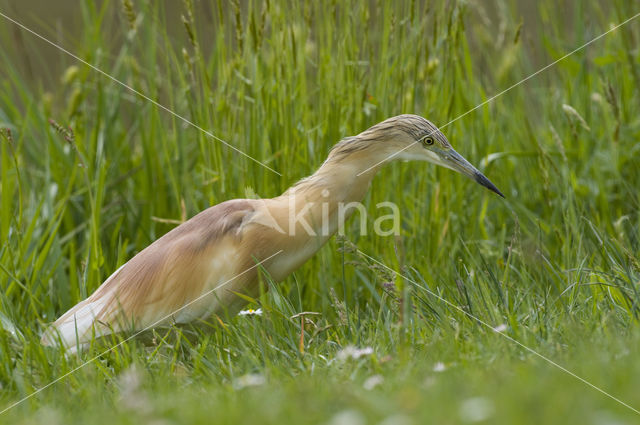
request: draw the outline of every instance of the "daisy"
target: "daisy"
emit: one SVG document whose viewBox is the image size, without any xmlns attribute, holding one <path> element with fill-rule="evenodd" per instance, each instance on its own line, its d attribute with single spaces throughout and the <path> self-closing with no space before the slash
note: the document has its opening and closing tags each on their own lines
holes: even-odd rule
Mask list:
<svg viewBox="0 0 640 425">
<path fill-rule="evenodd" d="M 256 315 L 258 316 L 262 315 L 262 310 L 263 309 L 259 308 L 256 310 L 252 309 L 242 310 L 238 313 L 238 315 L 243 316 L 252 316 Z"/>
</svg>

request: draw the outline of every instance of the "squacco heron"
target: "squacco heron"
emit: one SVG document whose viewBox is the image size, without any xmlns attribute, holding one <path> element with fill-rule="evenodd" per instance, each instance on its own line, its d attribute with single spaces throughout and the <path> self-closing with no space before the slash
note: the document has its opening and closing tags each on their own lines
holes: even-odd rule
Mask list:
<svg viewBox="0 0 640 425">
<path fill-rule="evenodd" d="M 341 219 L 348 218 L 349 212 L 339 218 L 339 205 L 362 200 L 376 172 L 385 164 L 394 160 L 423 160 L 452 169 L 469 177 L 499 195 L 504 196 L 488 179 L 453 149 L 445 136 L 429 121 L 417 115 L 400 115 L 386 120 L 353 137 L 344 139 L 334 146 L 322 166 L 312 175 L 301 180 L 281 195 L 271 199 L 234 199 L 210 207 L 162 236 L 118 269 L 90 296 L 67 311 L 44 333 L 42 340 L 45 345 L 61 344 L 72 350 L 90 341 L 92 337 L 123 331 L 135 331 L 162 324 L 190 322 L 226 311 L 236 312 L 245 302 L 235 294 L 255 295 L 259 290 L 259 268 L 264 269 L 274 281 L 281 281 L 303 264 L 339 229 Z"/>
</svg>

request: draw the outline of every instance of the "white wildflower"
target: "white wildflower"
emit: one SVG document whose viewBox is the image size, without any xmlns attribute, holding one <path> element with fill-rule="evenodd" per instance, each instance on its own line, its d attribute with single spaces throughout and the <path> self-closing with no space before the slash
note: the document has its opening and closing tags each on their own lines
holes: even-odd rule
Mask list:
<svg viewBox="0 0 640 425">
<path fill-rule="evenodd" d="M 234 389 L 241 389 L 247 387 L 262 386 L 266 381 L 265 376 L 258 374 L 247 374 L 242 376 L 235 380 L 234 385 Z"/>
<path fill-rule="evenodd" d="M 259 308 L 255 310 L 253 309 L 242 310 L 237 314 L 240 316 L 251 316 L 255 315 L 259 316 L 263 313 L 261 308 Z"/>
<path fill-rule="evenodd" d="M 350 358 L 356 360 L 361 357 L 373 354 L 373 348 L 370 347 L 358 348 L 354 346 L 350 345 L 343 349 L 338 352 L 336 358 L 343 361 Z"/>
<path fill-rule="evenodd" d="M 443 372 L 447 369 L 446 365 L 442 362 L 438 362 L 434 365 L 433 370 L 435 372 Z"/>
<path fill-rule="evenodd" d="M 378 386 L 382 384 L 384 380 L 383 376 L 379 375 L 374 375 L 365 380 L 363 384 L 364 389 L 369 390 L 371 390 Z"/>
<path fill-rule="evenodd" d="M 355 410 L 351 409 L 347 409 L 339 412 L 332 417 L 327 424 L 332 425 L 365 425 L 366 421 L 363 415 L 359 412 Z"/>
<path fill-rule="evenodd" d="M 506 324 L 501 324 L 497 326 L 492 329 L 496 332 L 497 332 L 501 333 L 507 330 L 508 328 Z"/>
<path fill-rule="evenodd" d="M 149 399 L 143 388 L 143 377 L 138 367 L 134 364 L 119 374 L 117 378 L 117 383 L 120 390 L 119 405 L 128 410 L 141 412 L 144 414 L 148 414 L 153 410 Z"/>
<path fill-rule="evenodd" d="M 491 400 L 483 397 L 474 397 L 463 401 L 460 406 L 459 413 L 462 420 L 468 422 L 480 422 L 485 420 L 492 416 L 494 412 L 494 406 Z"/>
</svg>

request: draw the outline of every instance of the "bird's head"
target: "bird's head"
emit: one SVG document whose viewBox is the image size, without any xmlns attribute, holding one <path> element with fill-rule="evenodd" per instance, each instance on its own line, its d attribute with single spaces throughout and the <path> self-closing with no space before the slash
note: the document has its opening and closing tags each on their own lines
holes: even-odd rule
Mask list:
<svg viewBox="0 0 640 425">
<path fill-rule="evenodd" d="M 505 197 L 494 184 L 463 157 L 455 151 L 443 133 L 433 124 L 425 118 L 415 115 L 406 114 L 390 118 L 372 127 L 355 137 L 354 140 L 344 145 L 345 150 L 354 149 L 360 146 L 365 150 L 376 149 L 379 153 L 380 158 L 375 165 L 395 160 L 424 160 L 451 169 L 471 178 L 481 185 L 501 196 Z"/>
</svg>

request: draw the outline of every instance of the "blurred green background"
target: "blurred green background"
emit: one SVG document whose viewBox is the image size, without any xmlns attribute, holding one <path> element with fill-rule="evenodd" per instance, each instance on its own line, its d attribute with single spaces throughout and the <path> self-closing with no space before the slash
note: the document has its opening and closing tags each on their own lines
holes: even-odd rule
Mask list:
<svg viewBox="0 0 640 425">
<path fill-rule="evenodd" d="M 234 423 L 250 421 L 265 423 L 635 423 L 638 414 L 469 317 L 467 312 L 640 410 L 638 349 L 640 160 L 640 20 L 636 19 L 460 119 L 454 119 L 640 11 L 635 2 L 419 1 L 290 2 L 190 1 L 14 2 L 0 0 L 0 11 L 282 174 L 269 171 L 0 16 L 0 410 L 96 356 L 95 361 L 0 416 L 0 423 Z M 442 128 L 454 147 L 494 182 L 508 198 L 503 201 L 462 176 L 421 163 L 399 163 L 386 167 L 376 179 L 365 202 L 374 218 L 378 201 L 393 201 L 401 208 L 402 230 L 400 237 L 361 236 L 356 221 L 292 276 L 250 304 L 263 309 L 263 316 L 212 319 L 195 327 L 161 328 L 103 355 L 100 343 L 78 358 L 39 345 L 39 335 L 46 324 L 92 292 L 112 271 L 181 221 L 218 202 L 252 193 L 271 198 L 315 170 L 337 141 L 401 112 L 426 116 Z M 374 350 L 358 359 L 348 356 L 350 346 Z M 356 248 L 400 273 L 402 278 L 357 252 Z M 294 314 L 314 310 L 303 327 Z M 451 307 L 426 291 L 432 291 L 462 310 Z"/>
</svg>

